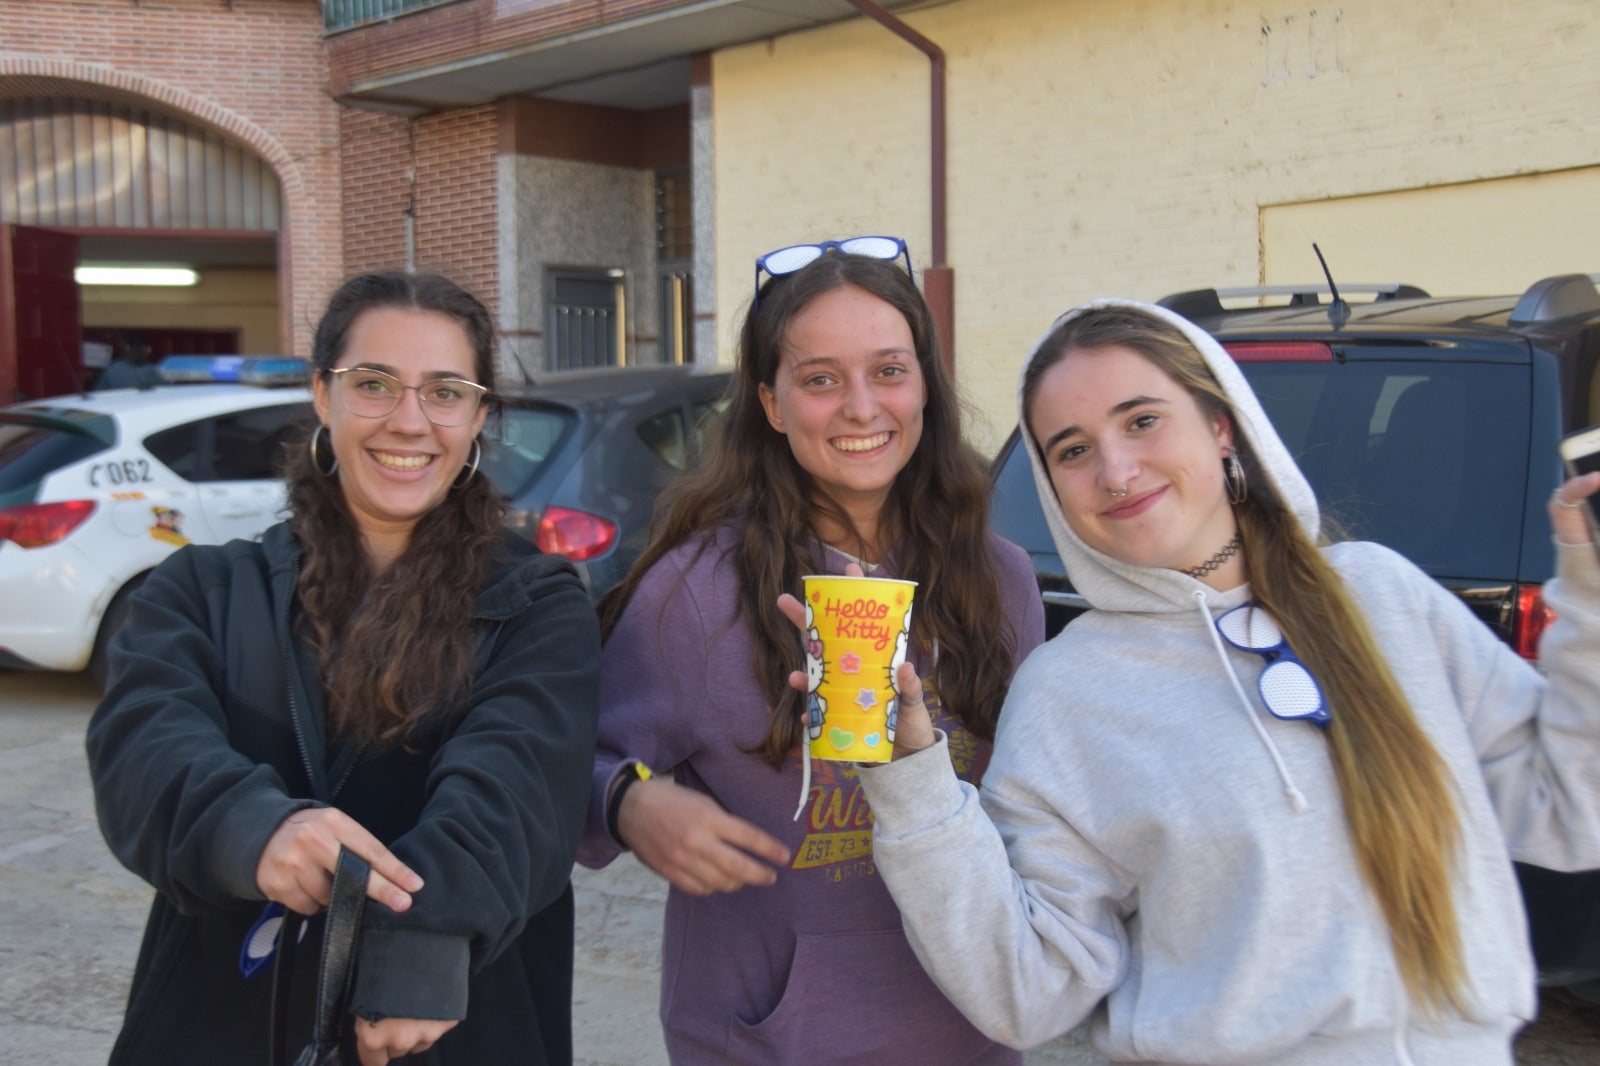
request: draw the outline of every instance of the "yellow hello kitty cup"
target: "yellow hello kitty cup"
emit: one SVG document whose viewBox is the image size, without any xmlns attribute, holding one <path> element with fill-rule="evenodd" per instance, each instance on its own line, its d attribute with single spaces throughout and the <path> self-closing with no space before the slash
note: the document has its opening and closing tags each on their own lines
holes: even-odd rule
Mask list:
<svg viewBox="0 0 1600 1066">
<path fill-rule="evenodd" d="M 806 617 L 805 648 L 808 685 L 805 720 L 811 757 L 838 761 L 889 762 L 899 710 L 894 672 L 906 660 L 915 582 L 882 578 L 812 575 L 804 577 Z"/>
</svg>

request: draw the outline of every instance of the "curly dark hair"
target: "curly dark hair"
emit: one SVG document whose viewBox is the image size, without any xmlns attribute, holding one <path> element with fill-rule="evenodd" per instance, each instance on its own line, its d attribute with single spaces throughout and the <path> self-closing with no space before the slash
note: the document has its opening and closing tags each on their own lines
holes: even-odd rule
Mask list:
<svg viewBox="0 0 1600 1066">
<path fill-rule="evenodd" d="M 322 473 L 307 439 L 287 448 L 285 465 L 291 526 L 303 553 L 297 584 L 302 624 L 316 649 L 321 676 L 327 679 L 329 733 L 389 747 L 400 744 L 433 711 L 454 705 L 469 688 L 476 647 L 472 637 L 474 599 L 486 579 L 501 539 L 505 500 L 481 472 L 452 488 L 442 502 L 420 518 L 403 553 L 380 573 L 371 562 L 337 477 Z M 440 275 L 387 271 L 351 276 L 333 295 L 314 335 L 311 371 L 324 380 L 344 351 L 354 322 L 367 311 L 389 308 L 441 313 L 461 325 L 474 351 L 475 381 L 493 388 L 494 329 L 489 311 L 473 294 Z"/>
<path fill-rule="evenodd" d="M 892 305 L 909 324 L 927 392 L 921 440 L 889 492 L 877 537 L 878 545 L 894 544 L 901 577 L 919 582 L 912 638 L 938 650 L 933 675 L 944 705 L 978 736 L 990 740 L 1014 666 L 1015 636 L 1001 610 L 998 573 L 989 549 L 987 515 L 989 483 L 984 462 L 962 439 L 960 400 L 939 355 L 932 313 L 907 274 L 896 263 L 831 251 L 793 274 L 769 279 L 743 319 L 729 408 L 702 467 L 663 495 L 654 538 L 626 578 L 599 602 L 602 630 L 608 637 L 647 571 L 669 552 L 720 524 L 736 520 L 741 531 L 733 556 L 744 617 L 755 641 L 754 669 L 774 713 L 757 753 L 777 768 L 803 737 L 800 694 L 788 686 L 788 674 L 801 663 L 795 628 L 774 605 L 781 592 L 797 592 L 813 558 L 819 516 L 845 531 L 861 555 L 867 547 L 845 510 L 828 498 L 795 459 L 787 439 L 770 425 L 759 392 L 775 385 L 784 334 L 793 318 L 821 294 L 852 285 Z"/>
</svg>

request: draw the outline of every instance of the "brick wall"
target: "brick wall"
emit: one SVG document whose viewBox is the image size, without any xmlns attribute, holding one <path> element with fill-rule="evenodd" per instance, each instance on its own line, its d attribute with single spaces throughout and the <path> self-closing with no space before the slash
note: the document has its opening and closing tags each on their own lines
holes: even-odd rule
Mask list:
<svg viewBox="0 0 1600 1066">
<path fill-rule="evenodd" d="M 686 0 L 465 0 L 459 3 L 419 11 L 381 24 L 370 25 L 329 38 L 330 85 L 336 97 L 364 79 L 469 57 L 681 6 Z"/>
<path fill-rule="evenodd" d="M 901 16 L 948 53 L 949 258 L 955 277 L 958 376 L 988 418 L 987 444 L 1013 425 L 1015 373 L 1023 355 L 1058 312 L 1097 294 L 1152 297 L 1197 286 L 1255 284 L 1261 276 L 1261 213 L 1268 207 L 1591 167 L 1600 162 L 1600 23 L 1592 0 L 1429 0 L 1409 5 L 1353 0 L 1331 7 L 1303 1 L 1167 0 L 1135 4 L 1106 0 L 958 0 Z M 857 233 L 896 233 L 911 239 L 918 267 L 928 263 L 928 61 L 876 23 L 856 21 L 718 53 L 713 68 L 718 336 L 726 359 L 757 255 L 788 241 Z M 1421 221 L 1384 239 L 1413 248 L 1435 239 Z M 1473 253 L 1493 261 L 1503 235 L 1483 231 Z M 1565 239 L 1587 242 L 1592 262 L 1593 230 L 1575 224 Z M 1470 214 L 1447 224 L 1470 234 L 1479 224 Z M 1308 247 L 1299 277 L 1318 276 Z"/>
<path fill-rule="evenodd" d="M 8 95 L 84 95 L 162 109 L 223 132 L 270 162 L 283 188 L 285 224 L 279 243 L 280 343 L 299 354 L 309 350 L 310 331 L 322 303 L 342 273 L 337 106 L 328 99 L 319 3 L 314 0 L 76 0 L 72 3 L 0 3 L 0 91 Z"/>
<path fill-rule="evenodd" d="M 496 105 L 483 105 L 409 119 L 346 109 L 341 116 L 341 151 L 345 188 L 344 257 L 348 270 L 403 266 L 405 262 L 405 211 L 414 198 L 415 267 L 437 270 L 468 286 L 494 310 L 499 295 L 496 147 L 498 132 Z"/>
</svg>

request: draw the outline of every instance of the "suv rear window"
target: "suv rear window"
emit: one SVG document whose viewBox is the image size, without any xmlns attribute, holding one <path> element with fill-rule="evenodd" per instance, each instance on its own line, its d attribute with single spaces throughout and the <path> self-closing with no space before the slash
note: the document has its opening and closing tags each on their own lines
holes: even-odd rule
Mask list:
<svg viewBox="0 0 1600 1066">
<path fill-rule="evenodd" d="M 39 482 L 54 471 L 108 449 L 116 439 L 115 425 L 109 417 L 97 416 L 78 420 L 74 423 L 17 413 L 0 415 L 0 501 L 12 494 L 22 494 L 30 500 Z"/>
<path fill-rule="evenodd" d="M 1435 576 L 1493 579 L 1517 572 L 1524 513 L 1507 501 L 1522 501 L 1527 477 L 1531 414 L 1525 402 L 1506 404 L 1506 398 L 1529 395 L 1527 364 L 1360 359 L 1336 362 L 1240 364 L 1273 423 L 1316 491 L 1323 510 L 1350 538 L 1376 540 L 1404 554 Z"/>
</svg>

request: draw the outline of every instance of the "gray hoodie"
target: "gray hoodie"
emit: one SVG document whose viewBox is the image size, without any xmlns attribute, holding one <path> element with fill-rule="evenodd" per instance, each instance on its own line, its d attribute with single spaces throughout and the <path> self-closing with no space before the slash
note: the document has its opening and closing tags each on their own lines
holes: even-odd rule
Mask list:
<svg viewBox="0 0 1600 1066">
<path fill-rule="evenodd" d="M 954 778 L 940 747 L 861 773 L 875 816 L 875 856 L 917 954 L 946 995 L 984 1032 L 1015 1047 L 1034 1047 L 1091 1016 L 1094 1044 L 1116 1061 L 1206 1063 L 1509 1063 L 1511 1035 L 1535 1011 L 1534 976 L 1511 858 L 1565 870 L 1600 866 L 1600 566 L 1589 546 L 1559 549 L 1558 576 L 1544 591 L 1559 620 L 1543 637 L 1544 677 L 1495 638 L 1460 602 L 1399 555 L 1374 543 L 1343 543 L 1323 550 L 1345 581 L 1454 783 L 1464 831 L 1452 888 L 1469 980 L 1470 1011 L 1432 1021 L 1413 1008 L 1396 969 L 1385 922 L 1356 865 L 1325 738 L 1314 725 L 1269 716 L 1256 689 L 1263 658 L 1221 644 L 1212 618 L 1249 600 L 1249 586 L 1219 592 L 1179 572 L 1121 564 L 1085 545 L 1069 530 L 1036 454 L 1035 478 L 1061 557 L 1093 609 L 1028 658 L 1010 690 L 982 793 Z M 1231 359 L 1205 332 L 1159 308 L 1136 305 L 1176 322 L 1200 349 L 1239 414 L 1238 427 L 1308 532 L 1318 528 L 1317 501 Z"/>
</svg>

